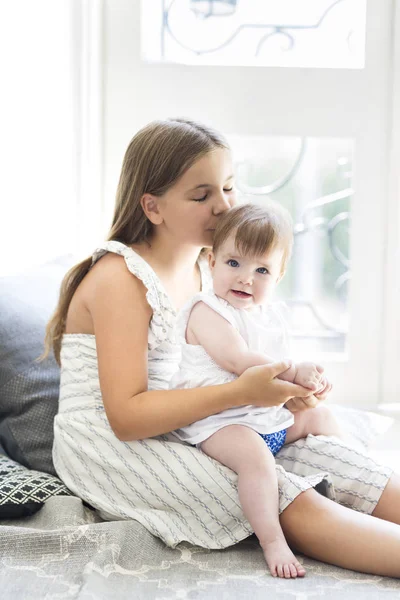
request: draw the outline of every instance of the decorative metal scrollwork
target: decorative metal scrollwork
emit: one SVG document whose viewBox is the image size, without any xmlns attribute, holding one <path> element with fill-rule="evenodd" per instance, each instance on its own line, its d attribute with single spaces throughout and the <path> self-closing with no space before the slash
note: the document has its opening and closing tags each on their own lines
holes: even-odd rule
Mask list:
<svg viewBox="0 0 400 600">
<path fill-rule="evenodd" d="M 318 29 L 333 9 L 339 4 L 347 0 L 334 0 L 323 12 L 317 21 L 306 25 L 298 25 L 279 23 L 242 23 L 230 32 L 220 44 L 204 49 L 191 47 L 182 41 L 171 25 L 171 12 L 181 4 L 181 11 L 189 10 L 198 16 L 200 21 L 207 27 L 207 22 L 213 18 L 230 17 L 234 14 L 239 0 L 189 0 L 162 0 L 163 16 L 161 36 L 162 36 L 161 44 L 162 56 L 165 56 L 166 33 L 180 46 L 184 49 L 197 55 L 214 53 L 228 46 L 239 34 L 244 29 L 267 30 L 258 42 L 255 52 L 255 56 L 259 56 L 262 47 L 269 38 L 279 35 L 284 36 L 289 42 L 285 50 L 290 51 L 295 47 L 295 34 L 299 31 Z M 350 30 L 347 37 L 347 42 L 350 48 L 350 39 L 353 31 Z"/>
<path fill-rule="evenodd" d="M 212 17 L 231 16 L 236 10 L 237 0 L 190 0 L 190 8 L 198 18 L 206 19 Z"/>
<path fill-rule="evenodd" d="M 268 195 L 284 187 L 295 175 L 304 157 L 306 150 L 306 139 L 301 137 L 300 144 L 297 156 L 292 166 L 287 173 L 280 178 L 270 184 L 262 186 L 249 186 L 239 179 L 237 185 L 238 189 L 245 194 L 250 194 L 255 196 L 262 195 Z M 242 163 L 237 163 L 236 165 L 239 170 Z"/>
<path fill-rule="evenodd" d="M 335 240 L 335 234 L 338 228 L 349 222 L 349 211 L 343 210 L 337 213 L 332 217 L 320 216 L 321 209 L 354 196 L 354 191 L 351 187 L 325 195 L 307 204 L 299 220 L 294 226 L 294 233 L 295 237 L 311 234 L 318 231 L 326 234 L 329 247 L 332 256 L 345 270 L 336 280 L 334 286 L 334 291 L 338 296 L 350 278 L 350 260 L 340 248 Z M 310 311 L 314 320 L 319 324 L 322 329 L 317 331 L 301 332 L 297 331 L 296 336 L 305 338 L 310 337 L 336 339 L 344 341 L 346 330 L 331 323 L 312 302 L 301 298 L 295 298 L 288 301 L 288 304 L 296 308 L 305 308 Z M 306 153 L 307 145 L 306 139 L 302 138 L 296 158 L 286 174 L 269 184 L 258 186 L 250 186 L 239 179 L 237 186 L 241 192 L 254 196 L 266 196 L 281 189 L 291 181 L 300 167 Z M 242 162 L 237 165 L 246 164 Z"/>
</svg>

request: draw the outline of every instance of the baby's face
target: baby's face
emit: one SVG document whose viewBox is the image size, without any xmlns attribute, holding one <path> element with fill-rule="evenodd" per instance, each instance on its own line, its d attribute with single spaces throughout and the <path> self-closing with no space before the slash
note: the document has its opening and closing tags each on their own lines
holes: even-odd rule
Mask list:
<svg viewBox="0 0 400 600">
<path fill-rule="evenodd" d="M 210 254 L 210 266 L 212 273 L 215 294 L 224 299 L 237 309 L 250 309 L 257 305 L 269 303 L 281 275 L 283 252 L 282 248 L 274 248 L 262 256 L 240 255 L 234 241 L 234 234 L 219 248 L 217 255 Z"/>
</svg>

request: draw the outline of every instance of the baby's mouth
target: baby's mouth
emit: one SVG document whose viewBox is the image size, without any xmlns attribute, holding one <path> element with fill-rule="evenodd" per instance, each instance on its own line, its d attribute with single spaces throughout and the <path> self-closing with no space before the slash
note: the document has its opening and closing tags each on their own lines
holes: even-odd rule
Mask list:
<svg viewBox="0 0 400 600">
<path fill-rule="evenodd" d="M 241 298 L 250 298 L 252 295 L 246 292 L 232 289 L 233 290 L 231 290 L 233 294 Z"/>
</svg>

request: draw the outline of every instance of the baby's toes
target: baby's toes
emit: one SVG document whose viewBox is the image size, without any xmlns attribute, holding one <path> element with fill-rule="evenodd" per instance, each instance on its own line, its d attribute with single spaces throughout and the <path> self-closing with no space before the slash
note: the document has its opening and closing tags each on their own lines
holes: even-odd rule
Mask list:
<svg viewBox="0 0 400 600">
<path fill-rule="evenodd" d="M 284 575 L 285 578 L 291 578 L 291 572 L 290 565 L 285 564 L 283 567 Z"/>
<path fill-rule="evenodd" d="M 290 564 L 289 566 L 290 570 L 290 574 L 292 578 L 296 578 L 298 575 L 298 571 L 296 567 L 296 564 Z"/>
<path fill-rule="evenodd" d="M 306 572 L 304 568 L 300 563 L 296 561 L 292 566 L 296 569 L 297 575 L 298 576 L 303 578 Z"/>
</svg>

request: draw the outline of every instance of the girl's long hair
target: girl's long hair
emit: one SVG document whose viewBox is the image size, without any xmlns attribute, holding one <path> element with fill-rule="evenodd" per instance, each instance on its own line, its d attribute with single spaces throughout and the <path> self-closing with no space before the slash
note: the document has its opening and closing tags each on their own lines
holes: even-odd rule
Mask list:
<svg viewBox="0 0 400 600">
<path fill-rule="evenodd" d="M 148 240 L 152 231 L 152 224 L 147 218 L 141 206 L 141 197 L 147 193 L 160 197 L 200 158 L 209 152 L 218 148 L 229 149 L 226 140 L 215 130 L 188 119 L 178 118 L 152 122 L 137 133 L 130 142 L 124 158 L 116 196 L 116 201 L 112 225 L 106 240 L 115 240 L 128 245 L 135 244 Z M 69 305 L 77 288 L 92 266 L 91 256 L 70 269 L 62 281 L 58 304 L 46 328 L 44 353 L 39 359 L 45 359 L 52 347 L 56 360 L 60 364 L 61 341 L 64 333 Z"/>
</svg>

